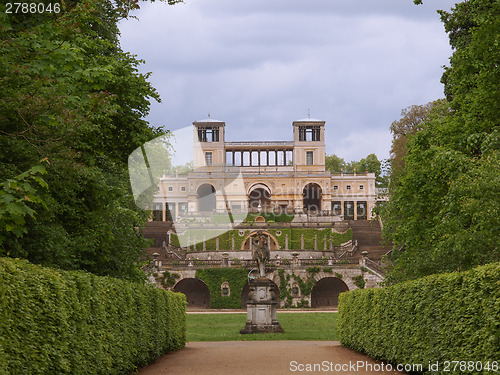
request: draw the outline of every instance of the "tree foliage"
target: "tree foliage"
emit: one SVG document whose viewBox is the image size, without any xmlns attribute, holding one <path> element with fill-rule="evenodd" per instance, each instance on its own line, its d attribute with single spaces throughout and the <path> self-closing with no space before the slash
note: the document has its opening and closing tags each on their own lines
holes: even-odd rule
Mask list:
<svg viewBox="0 0 500 375">
<path fill-rule="evenodd" d="M 359 161 L 355 161 L 347 162 L 343 159 L 334 154 L 325 156 L 325 168 L 332 173 L 355 173 L 353 172 L 362 173 L 375 173 L 377 182 L 381 185 L 383 185 L 385 180 L 381 173 L 382 173 L 382 164 L 377 158 L 376 154 L 372 153 L 367 156 Z"/>
<path fill-rule="evenodd" d="M 139 5 L 136 0 L 98 0 L 82 1 L 70 0 L 61 3 L 61 13 L 25 14 L 6 14 L 4 4 L 0 14 L 0 149 L 0 181 L 10 181 L 39 165 L 39 160 L 46 159 L 44 182 L 48 187 L 26 196 L 34 203 L 36 195 L 47 207 L 32 205 L 17 229 L 8 226 L 2 215 L 0 231 L 4 240 L 1 245 L 0 255 L 26 258 L 33 262 L 69 269 L 83 269 L 99 274 L 134 279 L 140 278 L 139 259 L 144 243 L 136 229 L 145 221 L 145 213 L 137 209 L 133 203 L 126 171 L 127 156 L 139 145 L 159 135 L 160 131 L 154 129 L 143 119 L 149 110 L 150 100 L 159 100 L 159 96 L 147 80 L 147 76 L 137 72 L 140 61 L 134 56 L 121 50 L 118 41 L 119 31 L 116 23 Z"/>
<path fill-rule="evenodd" d="M 438 100 L 422 105 L 413 105 L 406 108 L 401 111 L 401 119 L 394 121 L 391 125 L 390 130 L 393 135 L 393 139 L 390 152 L 391 156 L 390 160 L 391 164 L 391 170 L 394 174 L 401 170 L 404 164 L 404 156 L 406 155 L 407 147 L 406 147 L 409 137 L 416 134 L 416 132 L 422 130 L 424 122 L 425 122 L 431 110 L 438 104 L 442 102 Z"/>
<path fill-rule="evenodd" d="M 385 233 L 402 251 L 393 251 L 394 266 L 388 280 L 394 282 L 434 273 L 468 269 L 476 265 L 500 260 L 498 241 L 500 237 L 500 188 L 500 128 L 500 70 L 497 65 L 500 60 L 500 2 L 491 0 L 473 0 L 457 4 L 451 13 L 441 12 L 441 17 L 450 36 L 450 42 L 455 51 L 443 76 L 448 103 L 441 103 L 433 109 L 419 131 L 408 140 L 407 153 L 401 173 L 391 183 L 391 199 L 387 207 Z"/>
</svg>

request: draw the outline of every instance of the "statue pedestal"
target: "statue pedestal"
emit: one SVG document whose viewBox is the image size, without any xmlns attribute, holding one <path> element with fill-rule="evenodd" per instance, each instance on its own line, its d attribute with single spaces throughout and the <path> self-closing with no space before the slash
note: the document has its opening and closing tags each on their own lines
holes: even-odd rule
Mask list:
<svg viewBox="0 0 500 375">
<path fill-rule="evenodd" d="M 283 333 L 284 331 L 277 319 L 277 304 L 276 297 L 272 289 L 273 284 L 269 279 L 259 278 L 250 282 L 250 290 L 247 303 L 247 320 L 245 328 L 240 331 L 241 334 L 262 333 Z"/>
</svg>

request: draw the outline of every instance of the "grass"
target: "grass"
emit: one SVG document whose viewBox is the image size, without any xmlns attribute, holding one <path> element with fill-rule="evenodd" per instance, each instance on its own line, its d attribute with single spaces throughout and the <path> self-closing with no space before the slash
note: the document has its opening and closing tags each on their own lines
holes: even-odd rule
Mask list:
<svg viewBox="0 0 500 375">
<path fill-rule="evenodd" d="M 239 331 L 244 328 L 246 321 L 247 314 L 187 314 L 187 341 L 247 341 L 280 340 L 318 340 L 323 341 L 338 340 L 337 331 L 337 313 L 278 313 L 278 319 L 285 332 L 281 334 L 274 333 L 262 334 L 240 334 Z"/>
</svg>

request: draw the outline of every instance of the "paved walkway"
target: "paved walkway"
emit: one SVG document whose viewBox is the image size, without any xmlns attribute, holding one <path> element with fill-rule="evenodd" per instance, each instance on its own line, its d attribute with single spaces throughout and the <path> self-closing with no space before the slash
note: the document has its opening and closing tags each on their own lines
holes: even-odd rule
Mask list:
<svg viewBox="0 0 500 375">
<path fill-rule="evenodd" d="M 336 341 L 227 341 L 225 342 L 190 342 L 182 350 L 165 355 L 154 363 L 140 370 L 138 375 L 264 375 L 299 374 L 318 374 L 322 373 L 351 375 L 356 374 L 404 374 L 403 372 L 387 371 L 386 365 L 374 361 L 368 357 L 343 347 Z"/>
</svg>

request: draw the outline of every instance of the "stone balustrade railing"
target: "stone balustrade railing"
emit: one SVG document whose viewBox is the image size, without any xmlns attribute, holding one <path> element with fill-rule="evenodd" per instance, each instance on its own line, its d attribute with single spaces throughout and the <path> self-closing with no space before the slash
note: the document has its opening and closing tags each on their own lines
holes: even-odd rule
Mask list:
<svg viewBox="0 0 500 375">
<path fill-rule="evenodd" d="M 256 268 L 256 261 L 249 259 L 229 259 L 203 260 L 191 259 L 189 260 L 180 260 L 162 264 L 162 268 L 167 269 L 213 268 L 222 268 L 226 267 L 239 268 Z M 343 267 L 353 265 L 359 265 L 359 261 L 350 259 L 337 260 L 331 259 L 301 259 L 296 258 L 292 259 L 276 259 L 266 262 L 266 267 L 273 268 L 305 268 L 313 266 L 332 267 Z"/>
</svg>

